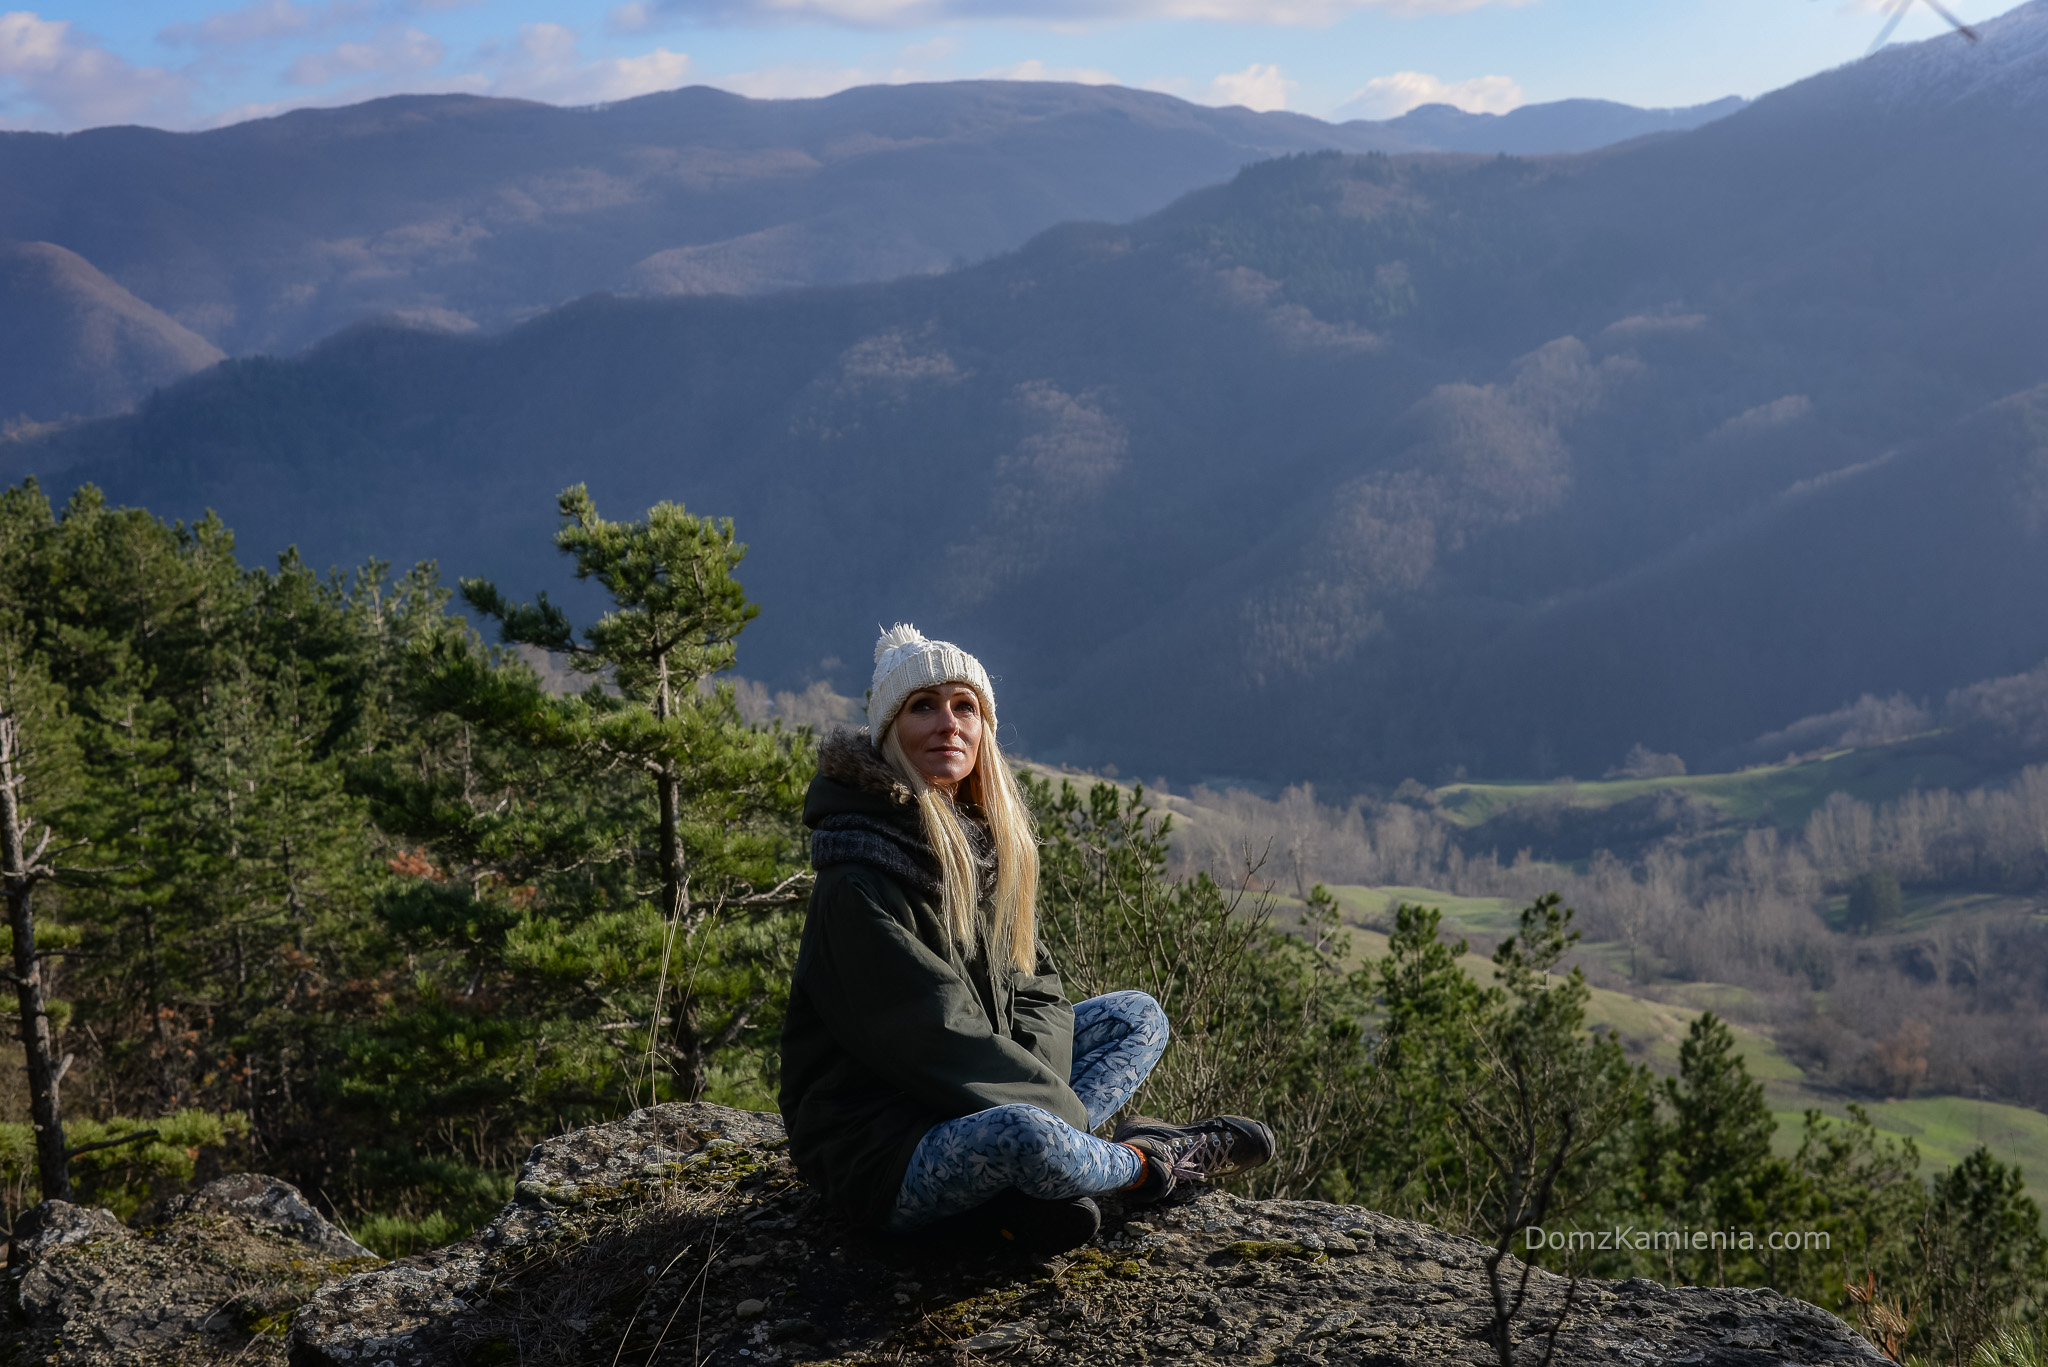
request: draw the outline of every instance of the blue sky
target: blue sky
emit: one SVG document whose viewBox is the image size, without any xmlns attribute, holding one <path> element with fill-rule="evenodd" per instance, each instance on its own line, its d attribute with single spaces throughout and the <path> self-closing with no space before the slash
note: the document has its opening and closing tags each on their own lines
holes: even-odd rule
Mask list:
<svg viewBox="0 0 2048 1367">
<path fill-rule="evenodd" d="M 609 0 L 49 0 L 43 9 L 0 10 L 0 128 L 66 130 L 119 122 L 199 129 L 304 105 L 333 105 L 396 92 L 463 91 L 586 105 L 701 82 L 760 97 L 813 96 L 861 83 L 999 76 L 1121 82 L 1209 103 L 1295 110 L 1322 118 L 1389 117 L 1430 98 L 1493 113 L 1524 103 L 1587 95 L 1652 106 L 1687 105 L 1731 94 L 1752 96 L 1861 55 L 1882 28 L 1881 0 Z M 1917 0 L 1897 37 L 1935 36 L 1945 25 Z M 2009 0 L 1948 0 L 1965 20 L 1986 19 L 2009 7 Z"/>
</svg>

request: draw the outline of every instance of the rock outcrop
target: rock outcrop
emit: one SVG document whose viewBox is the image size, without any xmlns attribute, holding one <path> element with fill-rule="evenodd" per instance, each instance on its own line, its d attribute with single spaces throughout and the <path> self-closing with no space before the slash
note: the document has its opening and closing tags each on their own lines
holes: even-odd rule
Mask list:
<svg viewBox="0 0 2048 1367">
<path fill-rule="evenodd" d="M 1338 1367 L 1494 1361 L 1480 1334 L 1490 1319 L 1479 1244 L 1360 1209 L 1306 1201 L 1253 1201 L 1214 1191 L 1130 1215 L 1108 1207 L 1102 1236 L 1074 1254 L 1041 1262 L 850 1235 L 795 1178 L 777 1118 L 705 1105 L 662 1105 L 536 1146 L 505 1212 L 465 1243 L 379 1267 L 319 1289 L 299 1314 L 289 1338 L 292 1367 L 452 1367 L 456 1364 L 831 1362 L 1113 1364 L 1152 1360 Z M 1555 1364 L 1879 1364 L 1883 1359 L 1834 1315 L 1772 1292 L 1665 1288 L 1653 1282 L 1580 1283 L 1566 1308 L 1567 1282 L 1540 1272 L 1514 1333 L 1530 1362 L 1540 1358 L 1555 1328 Z"/>
<path fill-rule="evenodd" d="M 8 1296 L 15 1321 L 0 1338 L 0 1357 L 11 1363 L 77 1367 L 153 1367 L 199 1363 L 283 1364 L 286 1332 L 296 1311 L 315 1288 L 379 1260 L 312 1210 L 294 1187 L 272 1178 L 244 1173 L 221 1179 L 167 1205 L 161 1225 L 137 1232 L 109 1213 L 58 1201 L 47 1201 L 17 1221 L 9 1253 Z"/>
</svg>

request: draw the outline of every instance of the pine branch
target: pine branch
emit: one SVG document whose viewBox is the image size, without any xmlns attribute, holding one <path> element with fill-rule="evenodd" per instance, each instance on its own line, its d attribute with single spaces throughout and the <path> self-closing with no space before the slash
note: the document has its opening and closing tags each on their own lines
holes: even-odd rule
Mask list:
<svg viewBox="0 0 2048 1367">
<path fill-rule="evenodd" d="M 89 1152 L 130 1144 L 158 1137 L 160 1132 L 155 1129 L 147 1129 L 113 1139 L 98 1141 L 71 1148 L 66 1151 L 67 1161 Z"/>
</svg>

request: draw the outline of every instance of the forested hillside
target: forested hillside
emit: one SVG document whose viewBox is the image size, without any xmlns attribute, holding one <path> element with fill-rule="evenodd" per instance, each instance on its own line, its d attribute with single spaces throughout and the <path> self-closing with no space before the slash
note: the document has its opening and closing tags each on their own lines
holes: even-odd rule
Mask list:
<svg viewBox="0 0 2048 1367">
<path fill-rule="evenodd" d="M 749 588 L 768 610 L 750 670 L 779 688 L 820 680 L 854 694 L 868 625 L 905 616 L 971 644 L 1004 674 L 1026 750 L 1146 774 L 1357 784 L 1482 774 L 1598 774 L 1639 744 L 1699 761 L 1866 693 L 1926 698 L 2048 657 L 2048 624 L 2033 607 L 2043 572 L 2048 316 L 2033 305 L 2048 277 L 2048 190 L 2034 163 L 2047 128 L 2048 12 L 2037 2 L 1985 27 L 1983 43 L 1902 47 L 1790 88 L 1697 131 L 1570 159 L 1303 156 L 1264 163 L 1132 226 L 1065 226 L 1012 255 L 944 276 L 762 299 L 586 300 L 491 339 L 361 328 L 292 361 L 239 360 L 163 395 L 134 416 L 5 447 L 8 465 L 186 517 L 219 507 L 255 551 L 297 544 L 314 564 L 424 556 L 528 590 L 560 576 L 540 554 L 548 496 L 573 474 L 629 506 L 672 496 L 750 527 Z M 1146 688 L 1142 710 L 1100 708 L 1106 679 Z"/>
</svg>

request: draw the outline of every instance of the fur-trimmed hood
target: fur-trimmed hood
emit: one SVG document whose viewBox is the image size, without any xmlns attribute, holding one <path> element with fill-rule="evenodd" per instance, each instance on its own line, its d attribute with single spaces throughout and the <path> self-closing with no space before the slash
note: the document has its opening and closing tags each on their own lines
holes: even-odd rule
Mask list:
<svg viewBox="0 0 2048 1367">
<path fill-rule="evenodd" d="M 867 729 L 835 731 L 820 744 L 818 774 L 806 796 L 804 821 L 812 829 L 811 862 L 819 870 L 846 863 L 865 864 L 892 875 L 928 897 L 938 897 L 941 885 L 940 863 L 926 838 L 915 794 L 870 742 Z M 960 813 L 980 866 L 980 894 L 984 899 L 993 894 L 996 870 L 993 842 L 978 815 L 969 809 Z"/>
<path fill-rule="evenodd" d="M 880 798 L 892 805 L 915 809 L 915 794 L 871 743 L 867 728 L 835 730 L 821 742 L 818 754 L 818 775 L 846 788 Z M 807 803 L 806 819 L 809 823 L 810 809 Z"/>
</svg>

